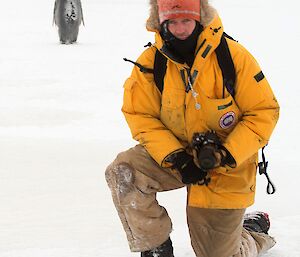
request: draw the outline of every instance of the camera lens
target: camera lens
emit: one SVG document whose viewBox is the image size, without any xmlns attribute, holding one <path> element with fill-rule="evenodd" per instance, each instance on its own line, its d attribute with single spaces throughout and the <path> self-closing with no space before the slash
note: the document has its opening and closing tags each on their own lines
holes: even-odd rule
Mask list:
<svg viewBox="0 0 300 257">
<path fill-rule="evenodd" d="M 200 151 L 198 157 L 200 164 L 201 168 L 208 170 L 214 168 L 214 167 L 216 163 L 216 158 L 215 158 L 213 150 L 209 148 L 210 149 L 205 148 Z"/>
</svg>

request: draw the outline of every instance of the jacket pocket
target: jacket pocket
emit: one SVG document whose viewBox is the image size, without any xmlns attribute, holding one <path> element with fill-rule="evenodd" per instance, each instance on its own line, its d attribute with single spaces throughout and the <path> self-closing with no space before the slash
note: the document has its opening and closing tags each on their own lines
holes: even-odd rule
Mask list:
<svg viewBox="0 0 300 257">
<path fill-rule="evenodd" d="M 175 89 L 171 88 L 173 89 L 166 89 L 163 91 L 162 98 L 162 109 L 177 109 L 183 106 L 185 102 L 185 96 L 186 94 L 184 90 Z"/>
<path fill-rule="evenodd" d="M 240 111 L 233 98 L 230 94 L 229 96 L 223 99 L 215 99 L 207 98 L 205 102 L 205 106 L 204 107 L 206 116 L 205 119 L 209 128 L 216 131 L 226 131 L 230 132 L 235 126 L 239 120 L 241 116 L 241 115 Z"/>
<path fill-rule="evenodd" d="M 209 185 L 214 192 L 221 193 L 227 192 L 234 193 L 249 193 L 255 191 L 256 181 L 256 177 L 257 161 L 255 156 L 249 158 L 246 162 L 237 168 L 228 170 L 225 168 L 218 168 L 214 174 L 215 178 L 211 180 L 215 182 L 211 185 Z"/>
<path fill-rule="evenodd" d="M 185 139 L 184 133 L 185 129 L 185 96 L 186 94 L 184 90 L 172 89 L 168 89 L 170 90 L 164 90 L 162 97 L 161 110 L 161 120 L 165 126 L 169 129 L 178 137 L 182 139 Z"/>
</svg>

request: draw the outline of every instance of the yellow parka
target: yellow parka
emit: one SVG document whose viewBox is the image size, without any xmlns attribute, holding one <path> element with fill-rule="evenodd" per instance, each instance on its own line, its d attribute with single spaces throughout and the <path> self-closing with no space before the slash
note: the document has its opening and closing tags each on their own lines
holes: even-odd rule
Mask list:
<svg viewBox="0 0 300 257">
<path fill-rule="evenodd" d="M 223 31 L 223 26 L 217 14 L 205 28 L 198 39 L 193 67 L 189 68 L 186 64 L 180 64 L 168 57 L 166 73 L 164 79 L 164 88 L 161 95 L 154 82 L 153 74 L 141 72 L 139 68 L 135 66 L 130 77 L 126 81 L 124 85 L 124 100 L 122 110 L 134 138 L 142 144 L 157 163 L 163 167 L 169 166 L 165 159 L 171 154 L 188 146 L 191 142 L 194 133 L 215 130 L 222 140 L 225 147 L 231 154 L 235 161 L 235 167 L 220 167 L 209 172 L 211 182 L 207 185 L 190 185 L 188 192 L 188 204 L 195 207 L 210 208 L 245 208 L 254 203 L 256 170 L 258 158 L 257 154 L 258 150 L 267 144 L 279 116 L 279 105 L 268 83 L 256 61 L 246 49 L 238 43 L 232 40 L 227 40 L 236 71 L 235 94 L 233 98 L 227 91 L 223 97 L 223 77 L 214 51 L 220 42 Z M 147 68 L 153 68 L 156 49 L 161 51 L 164 43 L 161 37 L 157 31 L 155 44 L 143 52 L 136 62 Z M 186 92 L 181 73 L 187 78 L 187 68 L 194 77 L 193 88 L 195 93 L 193 97 L 192 91 Z M 200 104 L 200 109 L 195 107 Z"/>
</svg>

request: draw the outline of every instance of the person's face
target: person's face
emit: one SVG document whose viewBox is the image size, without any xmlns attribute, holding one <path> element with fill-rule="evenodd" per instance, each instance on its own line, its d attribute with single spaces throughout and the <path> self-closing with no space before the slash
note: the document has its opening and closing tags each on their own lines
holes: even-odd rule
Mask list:
<svg viewBox="0 0 300 257">
<path fill-rule="evenodd" d="M 196 24 L 196 21 L 192 19 L 182 18 L 178 18 L 174 19 L 170 19 L 168 22 L 168 28 L 171 33 L 177 38 L 181 40 L 184 40 L 190 36 L 195 28 Z"/>
</svg>

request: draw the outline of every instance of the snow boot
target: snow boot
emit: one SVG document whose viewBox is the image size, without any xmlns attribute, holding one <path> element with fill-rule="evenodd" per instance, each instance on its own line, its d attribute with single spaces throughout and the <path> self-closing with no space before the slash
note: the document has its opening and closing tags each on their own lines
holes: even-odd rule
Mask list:
<svg viewBox="0 0 300 257">
<path fill-rule="evenodd" d="M 168 238 L 168 240 L 164 242 L 164 243 L 157 247 L 151 250 L 145 251 L 141 253 L 141 257 L 174 257 L 173 253 L 173 249 L 172 242 L 170 238 Z"/>
<path fill-rule="evenodd" d="M 246 230 L 256 232 L 268 234 L 268 231 L 270 227 L 270 224 L 269 215 L 266 213 L 258 211 L 253 212 L 249 213 L 248 213 L 244 215 L 244 221 L 243 226 Z"/>
</svg>

